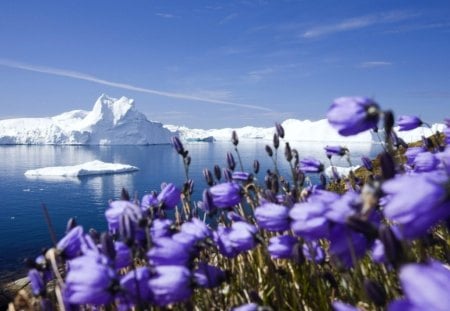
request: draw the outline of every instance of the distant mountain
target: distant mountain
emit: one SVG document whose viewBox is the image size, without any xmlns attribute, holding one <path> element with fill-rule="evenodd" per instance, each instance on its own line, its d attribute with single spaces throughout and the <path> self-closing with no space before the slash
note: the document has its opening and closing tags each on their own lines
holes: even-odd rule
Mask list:
<svg viewBox="0 0 450 311">
<path fill-rule="evenodd" d="M 133 100 L 123 97 L 119 99 L 111 98 L 103 94 L 98 98 L 91 111 L 75 110 L 52 117 L 46 118 L 25 118 L 0 120 L 0 144 L 64 144 L 87 145 L 134 145 L 165 144 L 170 143 L 170 137 L 175 135 L 158 123 L 149 121 L 146 116 L 135 109 Z"/>
</svg>

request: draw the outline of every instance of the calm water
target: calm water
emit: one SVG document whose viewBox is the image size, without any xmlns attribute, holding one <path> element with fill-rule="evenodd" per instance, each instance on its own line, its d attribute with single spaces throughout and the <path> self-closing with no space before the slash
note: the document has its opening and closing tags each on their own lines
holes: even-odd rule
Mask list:
<svg viewBox="0 0 450 311">
<path fill-rule="evenodd" d="M 106 230 L 104 215 L 108 200 L 118 198 L 122 187 L 128 189 L 130 194 L 137 193 L 139 197 L 152 190 L 159 190 L 162 181 L 173 182 L 181 186 L 184 180 L 182 163 L 179 157 L 169 145 L 157 146 L 114 146 L 110 147 L 96 146 L 92 147 L 80 146 L 0 146 L 0 278 L 7 278 L 19 270 L 23 271 L 23 258 L 37 255 L 42 248 L 52 246 L 41 208 L 42 203 L 46 203 L 58 237 L 64 233 L 67 219 L 74 216 L 86 229 L 95 228 L 99 231 Z M 26 170 L 49 166 L 73 165 L 97 159 L 103 161 L 130 164 L 139 167 L 139 171 L 127 174 L 108 175 L 78 178 L 31 178 L 23 176 Z M 201 191 L 206 185 L 202 178 L 201 171 L 206 167 L 212 169 L 215 164 L 226 166 L 226 152 L 233 150 L 231 143 L 198 143 L 185 145 L 192 157 L 191 176 L 195 181 L 197 198 L 201 195 Z M 267 142 L 253 141 L 240 144 L 239 149 L 246 169 L 250 170 L 254 159 L 261 160 L 261 172 L 258 176 L 259 180 L 263 180 L 263 173 L 272 166 L 263 148 Z M 311 155 L 320 158 L 326 162 L 321 144 L 305 143 L 301 145 L 292 144 L 299 150 L 301 156 Z M 371 145 L 350 145 L 354 164 L 359 163 L 359 159 L 362 154 L 373 156 L 379 151 L 379 147 Z M 337 161 L 337 165 L 347 166 L 345 161 Z M 285 163 L 282 151 L 279 161 Z"/>
</svg>

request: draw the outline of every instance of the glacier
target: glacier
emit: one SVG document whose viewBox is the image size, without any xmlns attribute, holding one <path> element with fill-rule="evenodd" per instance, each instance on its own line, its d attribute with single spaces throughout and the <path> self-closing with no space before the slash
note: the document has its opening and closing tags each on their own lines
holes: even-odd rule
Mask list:
<svg viewBox="0 0 450 311">
<path fill-rule="evenodd" d="M 0 120 L 0 144 L 12 144 L 65 145 L 135 145 L 168 144 L 173 133 L 163 127 L 161 123 L 149 121 L 144 114 L 136 110 L 134 106 L 134 100 L 124 97 L 118 99 L 102 94 L 95 103 L 91 111 L 77 110 L 63 113 L 54 117 L 40 118 L 24 118 Z"/>
<path fill-rule="evenodd" d="M 72 166 L 61 166 L 38 168 L 40 169 L 27 170 L 24 175 L 28 177 L 46 176 L 63 177 L 74 177 L 92 175 L 98 175 L 120 173 L 131 172 L 139 170 L 137 167 L 125 164 L 104 162 L 97 160 L 92 161 L 81 164 Z"/>
</svg>

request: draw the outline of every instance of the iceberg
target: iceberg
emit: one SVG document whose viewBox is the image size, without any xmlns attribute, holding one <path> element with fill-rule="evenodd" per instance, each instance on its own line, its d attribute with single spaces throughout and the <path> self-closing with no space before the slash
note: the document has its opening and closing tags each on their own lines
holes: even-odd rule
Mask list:
<svg viewBox="0 0 450 311">
<path fill-rule="evenodd" d="M 293 143 L 298 142 L 311 142 L 344 144 L 358 144 L 362 143 L 366 144 L 379 143 L 384 140 L 384 133 L 381 129 L 378 134 L 371 130 L 366 131 L 352 136 L 342 136 L 328 123 L 327 119 L 323 119 L 315 121 L 307 120 L 288 119 L 281 123 L 285 131 L 285 140 Z M 243 141 L 248 140 L 272 140 L 275 132 L 275 127 L 267 127 L 269 128 L 247 126 L 239 128 L 207 129 L 192 129 L 184 126 L 168 125 L 163 126 L 173 133 L 178 135 L 184 142 L 205 141 L 209 142 L 220 141 L 230 141 L 233 130 L 237 132 L 239 139 Z M 394 128 L 399 137 L 403 138 L 408 143 L 421 140 L 422 136 L 429 137 L 438 131 L 442 132 L 445 126 L 444 124 L 433 124 L 430 129 L 422 127 L 406 132 L 399 132 L 398 127 Z"/>
<path fill-rule="evenodd" d="M 81 145 L 135 145 L 168 144 L 173 133 L 163 127 L 161 123 L 149 121 L 144 114 L 136 110 L 134 106 L 134 100 L 123 96 L 119 99 L 109 97 L 104 94 L 98 98 L 91 111 L 76 110 L 63 113 L 54 117 L 40 118 L 24 118 L 0 120 L 0 144 L 22 144 Z"/>
<path fill-rule="evenodd" d="M 351 171 L 355 172 L 357 169 L 361 167 L 362 166 L 357 165 L 356 166 L 346 167 L 334 166 L 335 170 L 337 174 L 340 178 L 344 178 L 348 176 L 350 174 L 350 170 Z M 327 177 L 332 178 L 334 177 L 332 166 L 330 166 L 326 168 L 324 172 Z"/>
<path fill-rule="evenodd" d="M 137 171 L 138 169 L 137 167 L 125 164 L 115 163 L 109 163 L 96 160 L 73 166 L 66 166 L 46 167 L 32 170 L 28 170 L 25 172 L 25 176 L 30 177 L 35 177 L 39 176 L 48 177 L 75 177 L 91 175 L 99 175 L 108 174 L 123 173 Z"/>
</svg>

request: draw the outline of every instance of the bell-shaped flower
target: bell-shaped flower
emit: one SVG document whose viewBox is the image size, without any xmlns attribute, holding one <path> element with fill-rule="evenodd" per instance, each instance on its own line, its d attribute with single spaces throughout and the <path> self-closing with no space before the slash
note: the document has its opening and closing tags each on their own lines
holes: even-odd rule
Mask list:
<svg viewBox="0 0 450 311">
<path fill-rule="evenodd" d="M 83 228 L 80 226 L 76 226 L 69 231 L 57 244 L 56 248 L 60 251 L 63 257 L 67 259 L 71 259 L 81 255 L 82 252 L 81 247 L 83 243 L 84 237 L 83 232 Z"/>
<path fill-rule="evenodd" d="M 166 237 L 162 237 L 157 239 L 153 240 L 153 245 L 151 249 L 147 252 L 147 257 L 150 263 L 151 264 L 156 266 L 161 265 L 187 265 L 191 257 L 191 251 L 190 246 L 175 240 L 171 238 Z"/>
<path fill-rule="evenodd" d="M 255 209 L 254 214 L 257 221 L 259 227 L 265 229 L 269 231 L 283 231 L 289 229 L 289 209 L 285 206 L 279 204 L 269 203 L 265 203 Z"/>
<path fill-rule="evenodd" d="M 257 229 L 253 226 L 243 221 L 238 221 L 233 223 L 231 227 L 226 227 L 219 225 L 217 229 L 214 233 L 214 239 L 219 248 L 219 250 L 223 255 L 231 258 L 237 256 L 239 253 L 247 251 L 255 247 L 256 243 L 255 234 L 257 233 Z"/>
<path fill-rule="evenodd" d="M 162 205 L 164 209 L 172 209 L 180 202 L 181 198 L 181 192 L 173 183 L 169 183 L 163 187 L 161 192 L 158 194 L 157 198 L 158 200 Z"/>
<path fill-rule="evenodd" d="M 108 260 L 105 256 L 100 255 L 91 254 L 81 256 L 74 259 L 69 262 L 69 270 L 66 277 L 65 283 L 64 296 L 68 303 L 78 305 L 87 304 L 102 305 L 110 303 L 113 299 L 118 287 L 119 280 L 113 269 L 107 264 Z"/>
<path fill-rule="evenodd" d="M 135 269 L 130 271 L 126 275 L 122 277 L 120 281 L 120 285 L 124 293 L 124 298 L 125 302 L 130 303 L 134 305 L 146 302 L 147 303 L 152 300 L 152 296 L 148 282 L 149 282 L 151 275 L 150 270 L 146 267 L 139 267 Z"/>
<path fill-rule="evenodd" d="M 334 100 L 328 111 L 327 116 L 328 121 L 332 127 L 336 129 L 340 135 L 347 136 L 355 135 L 359 133 L 367 130 L 376 128 L 379 120 L 380 111 L 378 106 L 372 99 L 361 97 L 342 97 Z"/>
<path fill-rule="evenodd" d="M 158 218 L 153 220 L 150 228 L 150 232 L 152 239 L 157 239 L 161 237 L 168 237 L 171 235 L 172 229 L 173 221 L 169 219 L 160 219 Z"/>
<path fill-rule="evenodd" d="M 316 240 L 311 242 L 308 242 L 304 243 L 302 248 L 303 254 L 305 258 L 306 259 L 313 262 L 319 263 L 323 262 L 325 258 L 325 254 L 323 249 Z"/>
<path fill-rule="evenodd" d="M 413 162 L 414 171 L 419 172 L 430 172 L 436 169 L 439 163 L 439 161 L 437 157 L 433 153 L 429 152 L 422 152 L 418 154 L 417 154 Z"/>
<path fill-rule="evenodd" d="M 203 262 L 200 262 L 197 269 L 194 271 L 193 275 L 195 283 L 200 287 L 207 288 L 213 288 L 219 286 L 223 282 L 224 282 L 226 278 L 226 274 L 222 270 L 217 267 L 209 265 Z"/>
<path fill-rule="evenodd" d="M 404 155 L 406 158 L 408 166 L 409 165 L 413 165 L 415 157 L 419 154 L 426 151 L 426 149 L 422 147 L 409 147 L 406 151 Z"/>
<path fill-rule="evenodd" d="M 115 241 L 117 242 L 114 242 L 114 246 L 116 255 L 114 261 L 114 265 L 116 269 L 121 269 L 130 266 L 132 263 L 132 254 L 130 248 L 124 243 L 119 241 Z"/>
<path fill-rule="evenodd" d="M 386 217 L 398 224 L 403 237 L 408 238 L 416 238 L 423 235 L 433 226 L 438 222 L 450 216 L 450 200 L 448 195 L 446 186 L 449 181 L 448 176 L 441 172 L 432 172 L 419 174 L 398 176 L 384 183 L 382 189 L 388 197 L 388 201 L 384 207 L 383 212 Z M 418 189 L 421 191 L 411 191 L 411 189 Z"/>
<path fill-rule="evenodd" d="M 276 236 L 269 239 L 268 252 L 272 258 L 281 259 L 289 259 L 293 257 L 294 246 L 298 243 L 297 239 L 291 236 L 287 235 L 283 235 L 281 236 Z"/>
<path fill-rule="evenodd" d="M 364 255 L 367 249 L 370 245 L 362 234 L 356 233 L 348 228 L 344 225 L 339 224 L 335 224 L 332 228 L 329 236 L 330 244 L 329 251 L 332 257 L 345 267 L 350 267 L 355 264 L 354 260 L 356 260 Z"/>
<path fill-rule="evenodd" d="M 329 233 L 329 220 L 325 216 L 325 212 L 327 211 L 327 207 L 321 200 L 312 200 L 314 201 L 295 204 L 288 214 L 292 220 L 291 227 L 295 234 L 309 240 L 314 240 L 327 237 Z"/>
<path fill-rule="evenodd" d="M 186 222 L 181 225 L 180 232 L 184 233 L 188 235 L 194 236 L 196 241 L 198 241 L 203 240 L 212 236 L 212 232 L 208 226 L 202 221 L 195 217 L 190 220 L 190 221 Z"/>
<path fill-rule="evenodd" d="M 176 266 L 167 265 L 165 266 L 159 266 L 155 267 L 155 271 L 156 275 L 149 280 L 148 284 L 155 303 L 160 306 L 164 306 L 170 304 L 184 301 L 190 298 L 193 292 L 192 285 L 192 278 L 190 270 L 183 266 L 176 265 Z"/>
<path fill-rule="evenodd" d="M 109 205 L 110 207 L 105 211 L 105 215 L 107 220 L 109 229 L 114 232 L 119 230 L 120 224 L 121 219 L 126 215 L 129 220 L 136 224 L 142 217 L 142 212 L 140 208 L 136 205 L 131 202 L 123 200 L 118 200 L 110 203 Z"/>
<path fill-rule="evenodd" d="M 236 183 L 232 182 L 227 182 L 225 183 L 221 183 L 214 186 L 209 189 L 209 192 L 211 196 L 211 200 L 213 205 L 218 208 L 227 208 L 232 207 L 240 203 L 242 198 L 242 190 L 240 185 Z"/>
<path fill-rule="evenodd" d="M 423 123 L 421 119 L 415 116 L 407 116 L 403 115 L 405 116 L 400 116 L 398 120 L 397 119 L 397 124 L 399 127 L 399 131 L 406 131 L 414 129 L 422 125 Z"/>
<path fill-rule="evenodd" d="M 327 211 L 325 213 L 325 217 L 331 221 L 342 224 L 346 223 L 347 218 L 353 215 L 360 210 L 362 205 L 362 201 L 361 196 L 357 193 L 352 191 L 348 191 L 338 199 L 328 205 Z"/>
<path fill-rule="evenodd" d="M 38 296 L 44 293 L 45 291 L 45 286 L 41 273 L 35 269 L 31 269 L 28 273 L 28 278 L 30 282 L 32 294 L 36 296 Z"/>
<path fill-rule="evenodd" d="M 405 298 L 391 303 L 388 308 L 388 311 L 407 311 L 426 310 L 443 311 L 450 310 L 450 270 L 438 262 L 430 262 L 426 264 L 410 264 L 403 266 L 400 270 L 399 276 Z"/>
<path fill-rule="evenodd" d="M 324 169 L 324 165 L 318 160 L 311 157 L 309 157 L 300 160 L 299 170 L 302 172 L 307 173 L 319 173 L 323 171 Z"/>
</svg>

